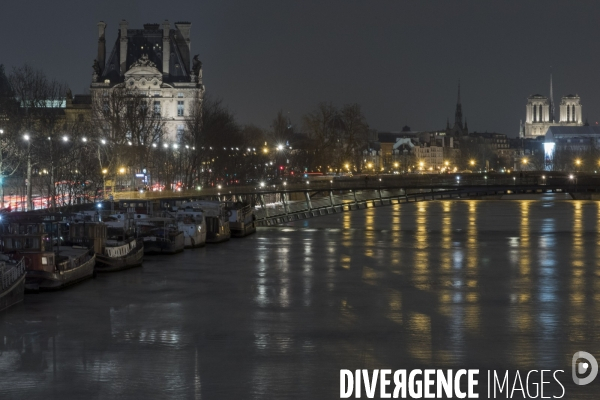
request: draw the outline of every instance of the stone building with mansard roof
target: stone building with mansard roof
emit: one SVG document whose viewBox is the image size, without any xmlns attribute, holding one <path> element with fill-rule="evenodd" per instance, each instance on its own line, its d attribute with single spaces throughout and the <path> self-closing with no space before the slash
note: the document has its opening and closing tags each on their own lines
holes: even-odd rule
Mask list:
<svg viewBox="0 0 600 400">
<path fill-rule="evenodd" d="M 135 89 L 149 97 L 149 103 L 165 122 L 165 140 L 178 142 L 186 128 L 186 119 L 189 115 L 189 106 L 197 98 L 202 99 L 205 89 L 202 80 L 202 66 L 197 55 L 192 57 L 190 32 L 191 22 L 175 22 L 172 27 L 168 20 L 160 24 L 145 24 L 142 29 L 129 29 L 127 21 L 123 20 L 119 24 L 119 29 L 115 43 L 107 58 L 106 45 L 106 23 L 98 22 L 98 52 L 93 67 L 93 73 L 90 91 L 92 98 L 100 92 L 109 91 L 117 86 Z"/>
</svg>

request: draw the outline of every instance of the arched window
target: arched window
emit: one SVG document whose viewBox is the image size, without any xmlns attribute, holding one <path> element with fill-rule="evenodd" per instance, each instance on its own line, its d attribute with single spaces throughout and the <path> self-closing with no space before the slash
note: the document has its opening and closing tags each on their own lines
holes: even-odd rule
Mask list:
<svg viewBox="0 0 600 400">
<path fill-rule="evenodd" d="M 572 115 L 571 113 L 573 121 L 574 122 L 576 121 L 575 114 L 575 105 L 572 105 Z"/>
<path fill-rule="evenodd" d="M 567 105 L 567 122 L 570 122 L 571 120 L 571 118 L 570 113 L 571 109 L 570 105 Z"/>
<path fill-rule="evenodd" d="M 540 122 L 543 121 L 542 118 L 542 106 L 540 103 L 539 107 L 538 116 Z"/>
<path fill-rule="evenodd" d="M 535 104 L 533 107 L 533 121 L 536 122 L 537 120 L 537 107 Z"/>
</svg>

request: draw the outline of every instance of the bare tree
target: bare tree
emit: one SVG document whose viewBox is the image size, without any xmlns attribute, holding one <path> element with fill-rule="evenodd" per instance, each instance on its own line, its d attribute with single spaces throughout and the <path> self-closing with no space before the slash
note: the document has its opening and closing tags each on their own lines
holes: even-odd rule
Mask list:
<svg viewBox="0 0 600 400">
<path fill-rule="evenodd" d="M 54 156 L 53 149 L 48 153 L 48 138 L 57 135 L 64 129 L 65 123 L 62 107 L 65 99 L 66 85 L 55 80 L 49 79 L 41 70 L 37 70 L 27 64 L 13 69 L 8 79 L 14 99 L 18 103 L 18 107 L 13 108 L 14 113 L 11 117 L 14 122 L 13 140 L 17 143 L 22 143 L 21 147 L 26 159 L 27 210 L 33 210 L 32 195 L 33 184 L 32 179 L 33 168 L 36 168 L 41 160 Z"/>
<path fill-rule="evenodd" d="M 109 90 L 97 91 L 92 95 L 92 119 L 97 129 L 93 139 L 97 146 L 97 157 L 100 170 L 106 171 L 106 177 L 114 181 L 122 168 L 127 167 L 140 169 L 150 163 L 150 158 L 153 147 L 157 147 L 163 138 L 165 123 L 159 111 L 150 104 L 151 98 L 136 89 L 132 89 L 122 86 L 117 86 Z"/>
</svg>

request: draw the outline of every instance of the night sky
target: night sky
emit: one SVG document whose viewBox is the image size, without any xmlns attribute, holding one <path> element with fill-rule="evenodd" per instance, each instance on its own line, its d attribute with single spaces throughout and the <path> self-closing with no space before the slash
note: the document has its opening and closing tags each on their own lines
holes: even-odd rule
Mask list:
<svg viewBox="0 0 600 400">
<path fill-rule="evenodd" d="M 99 1 L 64 0 L 6 1 L 0 15 L 0 60 L 8 69 L 26 62 L 67 83 L 75 93 L 85 92 L 91 80 L 92 64 L 97 52 L 97 21 L 107 22 L 107 57 L 116 39 L 119 21 L 126 18 L 130 28 L 141 28 L 144 23 L 192 21 L 192 54 L 200 54 L 207 93 L 223 99 L 241 123 L 252 123 L 267 128 L 279 109 L 289 114 L 297 129 L 301 131 L 301 116 L 322 101 L 330 101 L 337 105 L 355 102 L 361 104 L 371 127 L 383 131 L 398 131 L 407 123 L 413 130 L 444 129 L 448 117 L 453 121 L 457 84 L 461 80 L 463 108 L 470 130 L 507 133 L 510 137 L 518 134 L 519 120 L 525 118 L 526 97 L 537 92 L 548 96 L 550 67 L 554 76 L 554 99 L 557 104 L 563 94 L 580 94 L 585 118 L 592 124 L 599 120 L 600 92 L 599 71 L 600 1 L 430 1 L 270 0 L 156 1 L 113 0 Z"/>
</svg>

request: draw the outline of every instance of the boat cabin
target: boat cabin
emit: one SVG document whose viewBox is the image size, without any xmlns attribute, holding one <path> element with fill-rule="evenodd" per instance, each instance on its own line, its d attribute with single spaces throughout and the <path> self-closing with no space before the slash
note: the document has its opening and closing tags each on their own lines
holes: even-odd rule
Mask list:
<svg viewBox="0 0 600 400">
<path fill-rule="evenodd" d="M 69 242 L 87 247 L 93 248 L 94 252 L 98 254 L 103 254 L 107 236 L 107 228 L 105 224 L 100 222 L 82 222 L 80 223 L 71 223 L 69 226 Z"/>
<path fill-rule="evenodd" d="M 55 255 L 52 249 L 52 245 L 46 233 L 40 233 L 22 234 L 18 233 L 16 234 L 3 234 L 0 239 L 0 244 L 2 253 L 13 256 L 11 257 L 16 260 L 23 258 L 25 261 L 26 270 L 33 270 L 53 272 L 55 269 Z"/>
</svg>

